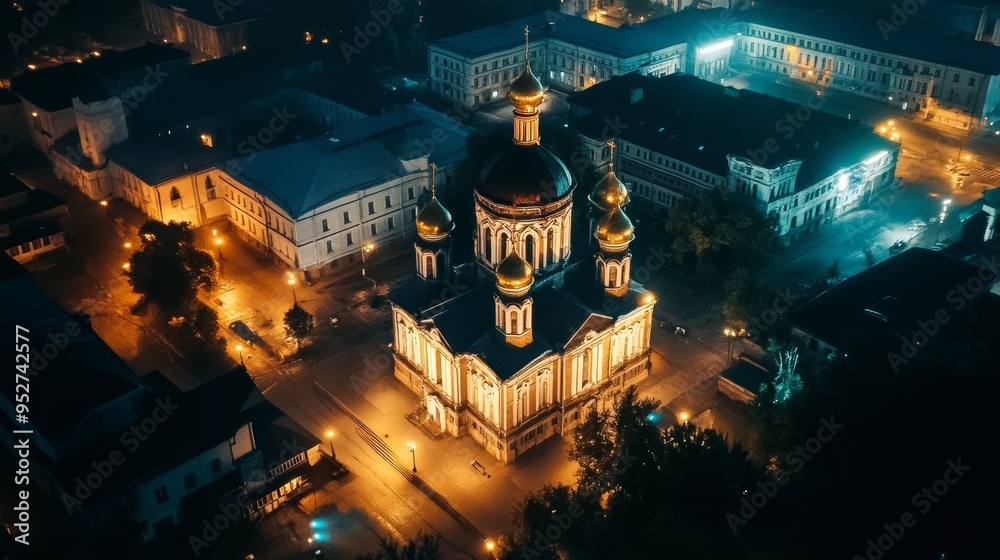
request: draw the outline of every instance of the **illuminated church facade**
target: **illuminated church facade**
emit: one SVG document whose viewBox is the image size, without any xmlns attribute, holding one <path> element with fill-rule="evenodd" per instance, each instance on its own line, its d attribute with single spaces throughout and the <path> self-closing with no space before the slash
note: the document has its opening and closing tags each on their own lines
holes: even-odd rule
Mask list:
<svg viewBox="0 0 1000 560">
<path fill-rule="evenodd" d="M 543 89 L 527 62 L 524 72 L 512 83 L 509 98 L 514 108 L 514 138 L 512 144 L 491 159 L 481 171 L 474 192 L 476 231 L 457 233 L 451 216 L 432 191 L 431 199 L 417 215 L 418 238 L 414 245 L 416 275 L 391 293 L 395 376 L 419 397 L 422 420 L 439 433 L 472 437 L 501 462 L 508 463 L 551 436 L 568 434 L 592 410 L 608 410 L 622 391 L 648 376 L 650 365 L 650 334 L 655 297 L 631 280 L 633 226 L 622 207 L 628 203 L 628 191 L 611 170 L 589 196 L 591 223 L 594 235 L 593 258 L 571 262 L 572 197 L 577 182 L 562 161 L 540 143 L 539 120 Z M 450 254 L 456 235 L 465 240 L 472 235 L 475 260 L 455 267 Z"/>
</svg>

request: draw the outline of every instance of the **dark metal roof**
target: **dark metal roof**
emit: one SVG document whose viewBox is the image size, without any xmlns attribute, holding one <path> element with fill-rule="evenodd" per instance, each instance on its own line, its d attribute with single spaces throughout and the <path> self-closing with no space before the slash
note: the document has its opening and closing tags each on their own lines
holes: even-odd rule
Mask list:
<svg viewBox="0 0 1000 560">
<path fill-rule="evenodd" d="M 899 145 L 877 135 L 861 123 L 810 108 L 807 118 L 797 119 L 793 129 L 787 117 L 801 111 L 801 105 L 748 90 L 737 90 L 684 74 L 655 77 L 629 73 L 595 85 L 570 97 L 573 111 L 572 125 L 582 133 L 595 138 L 603 138 L 611 121 L 621 130 L 620 137 L 643 147 L 723 177 L 728 174 L 728 155 L 748 158 L 762 153 L 766 159 L 757 162 L 764 167 L 774 168 L 793 159 L 803 160 L 803 165 L 798 174 L 796 188 L 805 188 L 845 167 L 883 150 L 894 151 Z M 764 145 L 778 145 L 773 154 L 764 152 Z M 641 100 L 631 101 L 637 90 L 641 90 Z"/>
<path fill-rule="evenodd" d="M 955 311 L 956 286 L 965 286 L 968 280 L 978 276 L 979 265 L 962 261 L 938 251 L 920 248 L 911 248 L 843 281 L 793 310 L 788 316 L 792 325 L 841 351 L 848 351 L 857 344 L 885 343 L 898 350 L 901 337 L 906 337 L 919 328 L 918 321 L 932 320 L 938 310 Z"/>
<path fill-rule="evenodd" d="M 190 59 L 190 53 L 169 45 L 147 43 L 143 46 L 123 51 L 106 50 L 98 57 L 87 58 L 80 63 L 70 62 L 37 70 L 29 70 L 11 79 L 11 89 L 20 96 L 46 111 L 53 112 L 71 107 L 73 97 L 79 97 L 84 101 L 109 99 L 112 95 L 101 81 L 121 73 L 149 67 L 153 68 L 162 63 Z"/>
<path fill-rule="evenodd" d="M 557 201 L 572 192 L 576 185 L 575 179 L 563 162 L 549 150 L 540 144 L 524 145 L 512 144 L 487 162 L 480 173 L 476 190 L 482 195 L 495 202 L 507 205 L 542 205 Z"/>
<path fill-rule="evenodd" d="M 464 275 L 447 283 L 434 283 L 412 278 L 398 287 L 389 298 L 420 321 L 436 326 L 453 354 L 470 353 L 478 355 L 501 380 L 510 378 L 532 362 L 550 353 L 561 354 L 592 330 L 599 331 L 611 325 L 614 320 L 636 309 L 644 289 L 634 282 L 629 294 L 621 298 L 608 298 L 594 280 L 593 261 L 584 260 L 538 280 L 530 293 L 534 307 L 533 342 L 522 349 L 506 343 L 494 325 L 493 304 L 494 285 L 487 280 L 479 284 L 471 269 L 463 269 Z M 456 287 L 461 293 L 454 296 Z"/>
</svg>

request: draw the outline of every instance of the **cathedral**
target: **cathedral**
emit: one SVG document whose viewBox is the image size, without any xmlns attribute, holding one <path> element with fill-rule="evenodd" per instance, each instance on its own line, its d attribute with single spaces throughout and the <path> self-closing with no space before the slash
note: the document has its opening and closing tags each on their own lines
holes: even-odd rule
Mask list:
<svg viewBox="0 0 1000 560">
<path fill-rule="evenodd" d="M 418 238 L 414 245 L 416 275 L 391 293 L 395 376 L 420 397 L 420 416 L 442 434 L 471 437 L 505 464 L 551 436 L 568 434 L 592 410 L 608 410 L 625 388 L 647 377 L 650 369 L 649 343 L 655 297 L 630 279 L 634 227 L 622 208 L 629 202 L 628 191 L 612 170 L 592 189 L 588 210 L 594 241 L 592 258 L 570 262 L 572 211 L 576 179 L 558 157 L 540 143 L 539 121 L 544 89 L 526 60 L 524 72 L 511 84 L 509 100 L 513 106 L 514 136 L 512 144 L 493 157 L 480 172 L 474 191 L 476 231 L 456 233 L 452 216 L 431 190 L 431 198 L 416 217 Z M 456 266 L 450 255 L 457 234 L 459 241 L 472 238 L 475 260 Z"/>
</svg>

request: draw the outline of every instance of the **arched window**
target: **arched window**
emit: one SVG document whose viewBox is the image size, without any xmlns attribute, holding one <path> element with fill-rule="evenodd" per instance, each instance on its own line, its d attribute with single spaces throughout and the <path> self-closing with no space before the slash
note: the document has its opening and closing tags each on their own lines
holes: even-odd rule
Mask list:
<svg viewBox="0 0 1000 560">
<path fill-rule="evenodd" d="M 425 258 L 425 277 L 430 278 L 434 278 L 434 259 L 432 255 L 427 255 Z"/>
<path fill-rule="evenodd" d="M 535 243 L 534 236 L 530 235 L 525 237 L 525 259 L 534 267 L 536 266 L 535 249 Z"/>
<path fill-rule="evenodd" d="M 619 266 L 613 265 L 609 267 L 610 282 L 609 285 L 611 287 L 617 287 L 619 284 Z"/>
<path fill-rule="evenodd" d="M 490 228 L 488 227 L 484 229 L 483 237 L 484 247 L 483 253 L 486 261 L 488 262 L 492 262 L 493 253 L 492 255 L 493 234 Z"/>
<path fill-rule="evenodd" d="M 517 310 L 512 309 L 509 313 L 509 318 L 510 332 L 514 334 L 520 334 L 520 325 L 519 314 Z"/>
<path fill-rule="evenodd" d="M 170 199 L 172 207 L 176 207 L 180 205 L 181 201 L 181 196 L 179 191 L 176 187 L 172 187 L 170 193 Z"/>
<path fill-rule="evenodd" d="M 507 232 L 503 232 L 500 237 L 500 253 L 498 261 L 503 259 L 507 256 L 509 249 L 509 236 Z"/>
<path fill-rule="evenodd" d="M 439 252 L 436 257 L 436 269 L 437 273 L 435 277 L 440 278 L 445 275 L 446 267 L 446 256 L 444 252 Z"/>
<path fill-rule="evenodd" d="M 211 178 L 206 176 L 205 182 L 206 196 L 207 200 L 212 200 L 216 199 L 217 195 L 215 186 L 212 181 Z"/>
<path fill-rule="evenodd" d="M 583 364 L 581 375 L 582 380 L 581 384 L 581 388 L 585 387 L 589 384 L 591 376 L 591 363 L 592 351 L 589 347 L 585 350 Z"/>
<path fill-rule="evenodd" d="M 554 229 L 549 229 L 547 233 L 546 242 L 546 266 L 552 263 L 554 259 Z"/>
</svg>

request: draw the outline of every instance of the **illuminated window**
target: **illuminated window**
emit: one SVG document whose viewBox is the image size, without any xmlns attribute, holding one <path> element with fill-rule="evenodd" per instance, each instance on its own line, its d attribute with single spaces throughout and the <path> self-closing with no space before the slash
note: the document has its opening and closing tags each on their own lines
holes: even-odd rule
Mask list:
<svg viewBox="0 0 1000 560">
<path fill-rule="evenodd" d="M 212 137 L 209 133 L 204 133 L 199 136 L 200 137 L 202 144 L 206 146 L 211 147 L 213 146 L 213 142 Z"/>
<path fill-rule="evenodd" d="M 170 193 L 170 197 L 171 207 L 178 207 L 181 203 L 181 196 L 178 189 L 176 187 L 172 187 Z"/>
</svg>

